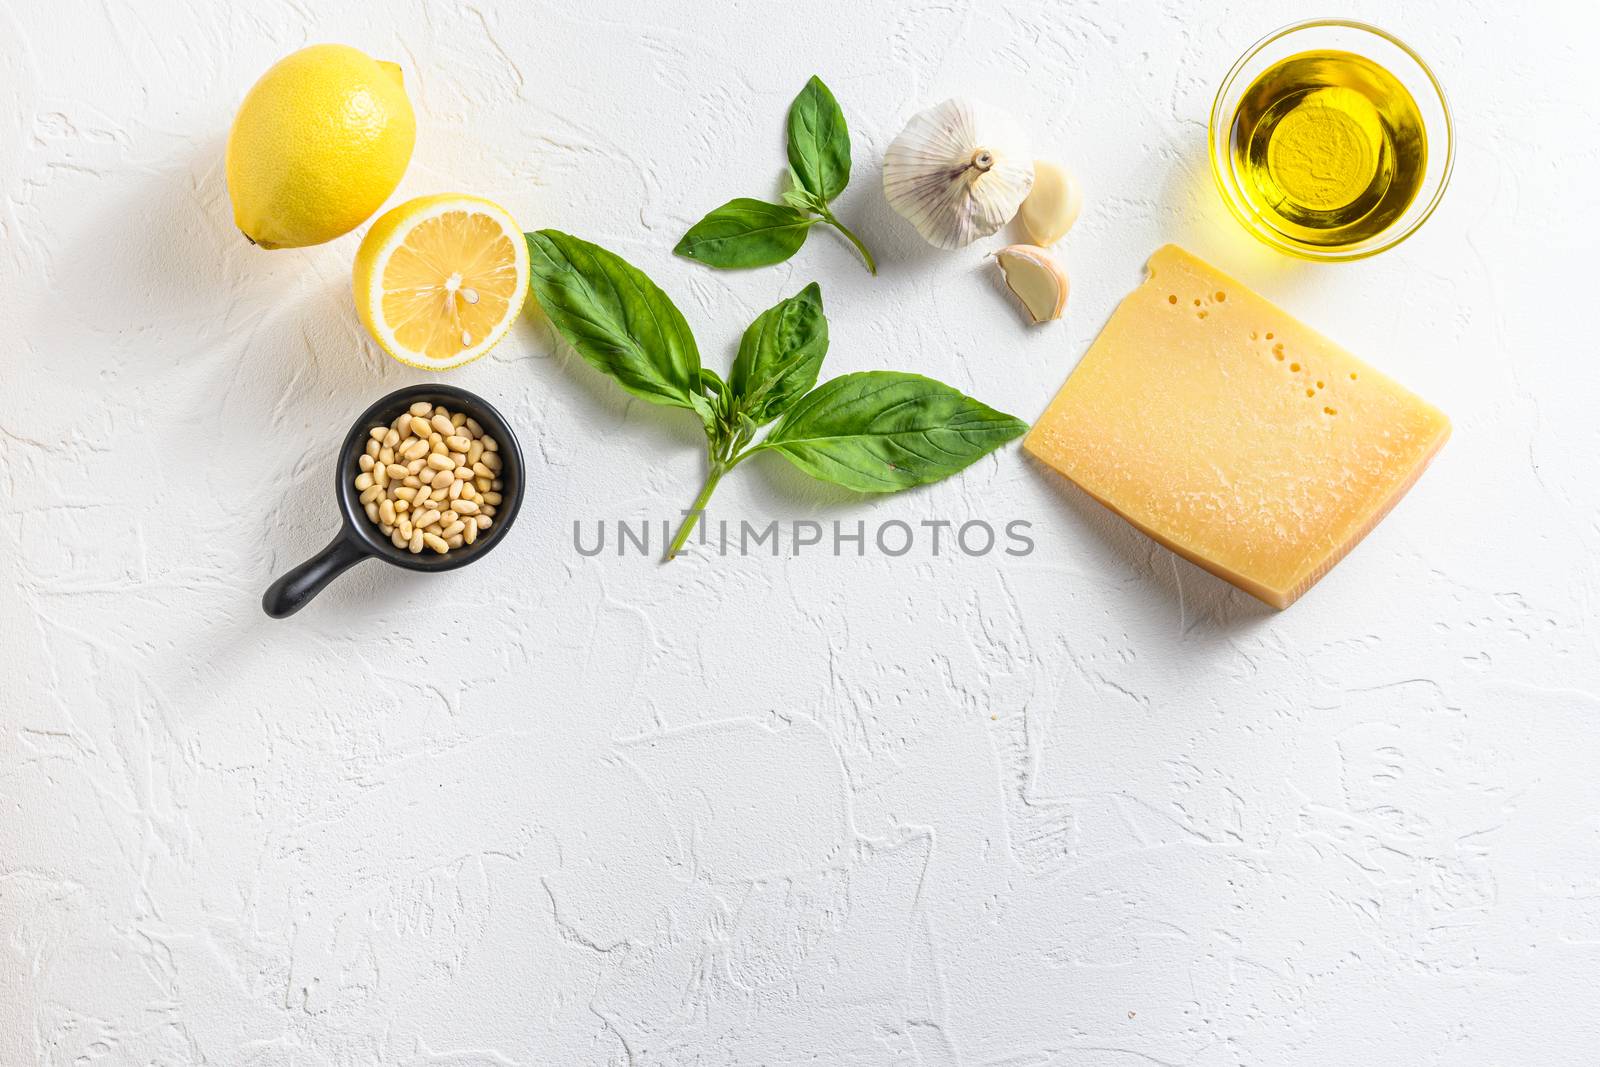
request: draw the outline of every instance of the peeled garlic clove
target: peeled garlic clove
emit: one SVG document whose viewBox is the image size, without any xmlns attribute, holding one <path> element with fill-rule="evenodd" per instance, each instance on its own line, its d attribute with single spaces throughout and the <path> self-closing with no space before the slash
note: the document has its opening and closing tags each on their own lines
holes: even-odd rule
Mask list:
<svg viewBox="0 0 1600 1067">
<path fill-rule="evenodd" d="M 1063 167 L 1039 159 L 1034 164 L 1034 181 L 1032 189 L 1021 205 L 1019 216 L 1024 227 L 1037 245 L 1046 246 L 1055 244 L 1068 232 L 1078 218 L 1082 205 L 1081 187 L 1074 176 Z"/>
<path fill-rule="evenodd" d="M 890 206 L 914 224 L 924 238 L 937 247 L 954 250 L 997 231 L 1014 217 L 1034 183 L 1034 163 L 1021 127 L 1006 113 L 976 100 L 952 99 L 917 114 L 887 149 L 884 160 L 884 191 Z"/>
<path fill-rule="evenodd" d="M 1034 245 L 1011 245 L 995 254 L 1008 287 L 1024 306 L 1035 324 L 1058 319 L 1064 310 L 1070 286 L 1066 271 L 1047 250 Z"/>
</svg>

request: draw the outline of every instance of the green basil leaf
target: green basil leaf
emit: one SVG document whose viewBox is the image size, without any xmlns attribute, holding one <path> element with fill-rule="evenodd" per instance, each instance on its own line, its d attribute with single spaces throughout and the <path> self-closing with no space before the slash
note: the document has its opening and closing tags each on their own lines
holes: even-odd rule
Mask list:
<svg viewBox="0 0 1600 1067">
<path fill-rule="evenodd" d="M 1029 428 L 1023 421 L 997 411 L 940 382 L 910 373 L 877 371 L 851 374 L 830 380 L 800 399 L 779 421 L 758 448 L 777 450 L 810 476 L 862 492 L 891 492 L 939 480 L 959 471 Z"/>
<path fill-rule="evenodd" d="M 709 368 L 702 367 L 699 373 L 700 388 L 705 396 L 714 400 L 720 400 L 727 395 L 728 387 L 721 377 Z"/>
<path fill-rule="evenodd" d="M 745 331 L 727 383 L 736 401 L 758 427 L 773 420 L 814 386 L 828 346 L 828 329 L 819 288 L 814 282 L 797 294 L 764 311 Z"/>
<path fill-rule="evenodd" d="M 789 189 L 782 194 L 782 200 L 791 207 L 803 212 L 819 212 L 820 206 L 814 195 L 803 189 Z"/>
<path fill-rule="evenodd" d="M 647 276 L 610 251 L 559 231 L 543 230 L 526 235 L 530 251 L 531 289 L 538 302 L 560 334 L 592 366 L 615 379 L 627 391 L 650 402 L 688 408 L 704 415 L 708 403 L 701 393 L 701 365 L 696 343 L 684 317 L 670 300 Z"/>
<path fill-rule="evenodd" d="M 731 407 L 730 401 L 731 397 L 728 385 L 722 378 L 709 368 L 702 368 L 699 377 L 703 406 L 697 405 L 709 437 L 715 438 L 720 426 L 726 424 Z"/>
<path fill-rule="evenodd" d="M 676 254 L 719 268 L 755 267 L 779 263 L 790 257 L 803 245 L 810 227 L 818 221 L 787 205 L 778 205 L 748 198 L 737 198 L 709 213 L 687 232 L 674 249 Z"/>
<path fill-rule="evenodd" d="M 690 407 L 700 416 L 708 441 L 715 442 L 718 438 L 722 421 L 722 405 L 719 399 L 708 397 L 697 393 L 690 396 Z"/>
<path fill-rule="evenodd" d="M 834 200 L 848 184 L 851 166 L 851 146 L 846 120 L 833 94 L 818 77 L 813 76 L 791 105 L 788 117 L 788 155 L 791 165 L 805 187 L 825 203 Z"/>
</svg>

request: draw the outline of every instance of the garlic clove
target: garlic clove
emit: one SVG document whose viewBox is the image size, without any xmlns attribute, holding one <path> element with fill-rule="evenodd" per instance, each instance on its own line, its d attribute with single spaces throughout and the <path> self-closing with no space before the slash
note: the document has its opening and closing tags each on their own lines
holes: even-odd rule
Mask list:
<svg viewBox="0 0 1600 1067">
<path fill-rule="evenodd" d="M 931 245 L 954 250 L 996 232 L 1015 216 L 1034 183 L 1034 166 L 1026 137 L 1018 124 L 1005 112 L 977 100 L 951 99 L 917 114 L 889 146 L 884 157 L 884 191 L 890 206 L 910 221 Z"/>
<path fill-rule="evenodd" d="M 1038 246 L 1050 246 L 1062 239 L 1074 224 L 1080 213 L 1083 199 L 1081 186 L 1071 172 L 1053 163 L 1040 160 L 1034 162 L 1034 185 L 1018 211 L 1020 220 L 1031 238 Z"/>
<path fill-rule="evenodd" d="M 1035 324 L 1058 319 L 1064 310 L 1070 286 L 1066 270 L 1046 249 L 1031 245 L 1018 244 L 1003 249 L 995 254 L 1007 286 L 1023 305 Z"/>
</svg>

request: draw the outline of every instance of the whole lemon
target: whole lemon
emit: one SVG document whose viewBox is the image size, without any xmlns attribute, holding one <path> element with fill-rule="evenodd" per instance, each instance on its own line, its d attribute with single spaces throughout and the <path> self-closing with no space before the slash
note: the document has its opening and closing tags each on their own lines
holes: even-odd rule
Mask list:
<svg viewBox="0 0 1600 1067">
<path fill-rule="evenodd" d="M 374 60 L 355 48 L 323 43 L 299 50 L 273 65 L 248 92 L 233 122 L 226 149 L 226 179 L 237 225 L 249 240 L 264 248 L 294 248 L 323 243 L 348 232 L 372 215 L 396 188 L 408 164 L 415 140 L 415 120 L 398 65 Z"/>
</svg>

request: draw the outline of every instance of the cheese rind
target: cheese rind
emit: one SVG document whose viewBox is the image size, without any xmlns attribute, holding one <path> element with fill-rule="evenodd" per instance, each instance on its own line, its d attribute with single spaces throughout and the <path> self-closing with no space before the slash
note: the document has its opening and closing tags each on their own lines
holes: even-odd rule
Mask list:
<svg viewBox="0 0 1600 1067">
<path fill-rule="evenodd" d="M 1125 298 L 1023 443 L 1026 450 L 1165 546 L 1277 608 L 1287 607 L 1355 546 L 1408 490 L 1450 434 L 1449 420 L 1435 408 L 1228 276 L 1172 244 L 1152 254 L 1145 283 Z"/>
</svg>

